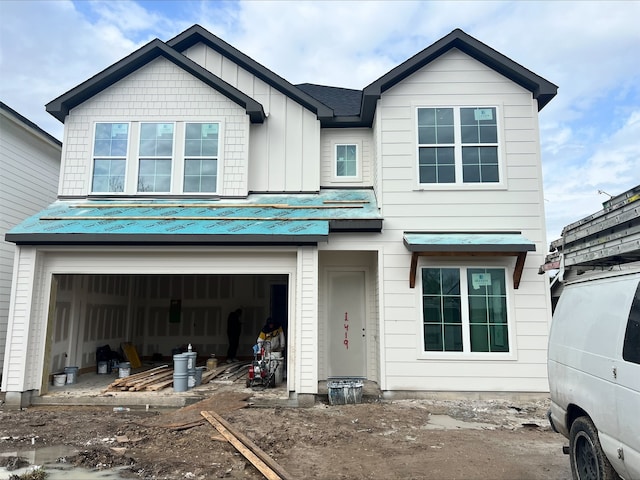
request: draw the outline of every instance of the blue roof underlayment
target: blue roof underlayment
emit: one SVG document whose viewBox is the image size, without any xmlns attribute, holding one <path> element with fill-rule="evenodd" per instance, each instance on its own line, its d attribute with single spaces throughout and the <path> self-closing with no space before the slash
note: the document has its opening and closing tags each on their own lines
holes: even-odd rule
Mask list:
<svg viewBox="0 0 640 480">
<path fill-rule="evenodd" d="M 466 251 L 481 251 L 522 252 L 535 250 L 535 244 L 518 232 L 404 232 L 404 243 L 410 251 L 439 251 L 443 252 Z"/>
<path fill-rule="evenodd" d="M 330 228 L 330 222 L 361 222 L 373 221 L 380 225 L 382 220 L 372 190 L 323 190 L 316 194 L 253 194 L 241 200 L 195 199 L 112 199 L 60 200 L 16 226 L 7 233 L 6 240 L 18 243 L 83 243 L 87 241 L 103 243 L 126 241 L 148 242 L 152 241 L 165 242 L 170 240 L 196 242 L 227 241 L 307 242 L 326 241 Z"/>
</svg>

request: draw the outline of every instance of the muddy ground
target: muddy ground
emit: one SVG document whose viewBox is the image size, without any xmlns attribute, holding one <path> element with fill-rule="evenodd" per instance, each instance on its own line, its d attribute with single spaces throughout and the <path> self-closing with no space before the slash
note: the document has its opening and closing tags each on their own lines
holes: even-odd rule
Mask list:
<svg viewBox="0 0 640 480">
<path fill-rule="evenodd" d="M 215 411 L 237 431 L 249 438 L 295 479 L 420 479 L 567 480 L 571 478 L 568 457 L 560 452 L 565 439 L 550 430 L 544 415 L 549 405 L 545 402 L 399 400 L 391 402 L 370 402 L 353 405 L 330 405 L 320 399 L 310 408 L 269 407 L 265 408 L 247 407 L 247 395 L 236 392 L 222 392 L 196 404 L 178 410 L 133 409 L 128 412 L 114 413 L 112 407 L 33 407 L 19 411 L 0 410 L 0 453 L 49 446 L 68 445 L 71 453 L 63 460 L 83 467 L 104 469 L 119 465 L 127 467 L 120 475 L 132 478 L 157 480 L 257 479 L 265 477 L 201 415 L 201 411 Z M 4 457 L 3 462 L 10 465 L 18 460 Z"/>
</svg>

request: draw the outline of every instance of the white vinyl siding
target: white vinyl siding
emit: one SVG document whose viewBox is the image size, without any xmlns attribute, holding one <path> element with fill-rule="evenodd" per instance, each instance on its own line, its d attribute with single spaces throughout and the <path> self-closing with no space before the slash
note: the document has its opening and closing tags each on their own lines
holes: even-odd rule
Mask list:
<svg viewBox="0 0 640 480">
<path fill-rule="evenodd" d="M 2 166 L 2 173 L 0 177 L 0 373 L 2 372 L 10 302 L 15 251 L 15 244 L 4 241 L 5 233 L 19 223 L 55 201 L 58 189 L 61 152 L 62 147 L 38 131 L 25 124 L 11 113 L 0 109 L 0 162 Z"/>
<path fill-rule="evenodd" d="M 379 191 L 376 196 L 382 207 L 384 229 L 378 240 L 384 253 L 381 276 L 384 280 L 381 318 L 385 335 L 382 340 L 385 378 L 383 382 L 387 390 L 476 391 L 548 391 L 546 372 L 546 338 L 551 319 L 547 276 L 537 274 L 547 249 L 539 142 L 537 105 L 530 92 L 456 49 L 452 49 L 382 94 L 378 104 L 373 131 L 377 134 L 373 143 L 379 147 Z M 467 360 L 457 358 L 449 360 L 423 354 L 421 291 L 409 288 L 409 270 L 411 254 L 402 243 L 404 231 L 425 231 L 452 232 L 519 231 L 536 245 L 536 251 L 528 253 L 520 285 L 509 299 L 510 316 L 509 353 L 470 353 Z M 442 106 L 455 107 L 492 106 L 497 109 L 502 163 L 499 184 L 457 184 L 434 187 L 418 183 L 417 132 L 417 108 Z M 507 282 L 511 285 L 515 259 L 511 257 L 447 257 L 432 257 L 430 262 L 417 266 L 505 268 Z M 511 358 L 501 361 L 482 359 L 482 355 L 503 355 Z"/>
<path fill-rule="evenodd" d="M 321 155 L 321 182 L 323 187 L 340 186 L 354 186 L 361 187 L 373 185 L 374 173 L 374 150 L 372 133 L 370 129 L 322 129 L 320 141 Z M 357 152 L 357 168 L 355 176 L 337 176 L 336 157 L 337 146 L 355 145 Z"/>
</svg>

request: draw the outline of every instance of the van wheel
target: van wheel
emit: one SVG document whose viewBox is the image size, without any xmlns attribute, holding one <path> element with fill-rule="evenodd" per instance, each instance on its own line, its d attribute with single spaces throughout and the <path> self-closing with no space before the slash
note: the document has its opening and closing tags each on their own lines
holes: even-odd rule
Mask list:
<svg viewBox="0 0 640 480">
<path fill-rule="evenodd" d="M 579 480 L 619 480 L 619 477 L 607 459 L 602 449 L 598 436 L 597 430 L 590 418 L 583 416 L 576 419 L 572 424 L 569 437 L 570 441 L 570 455 L 573 478 Z"/>
</svg>

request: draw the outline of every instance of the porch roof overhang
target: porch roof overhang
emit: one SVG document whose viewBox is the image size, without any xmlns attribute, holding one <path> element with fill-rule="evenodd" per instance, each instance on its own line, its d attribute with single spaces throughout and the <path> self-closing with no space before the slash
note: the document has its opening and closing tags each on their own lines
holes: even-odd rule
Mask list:
<svg viewBox="0 0 640 480">
<path fill-rule="evenodd" d="M 381 231 L 382 222 L 372 190 L 328 190 L 310 194 L 253 194 L 242 200 L 196 199 L 101 199 L 59 200 L 10 230 L 5 236 L 5 240 L 21 245 L 282 245 L 307 245 L 327 241 L 330 232 L 348 232 Z"/>
<path fill-rule="evenodd" d="M 535 244 L 526 238 L 519 232 L 404 232 L 403 241 L 407 249 L 412 253 L 410 271 L 410 288 L 415 288 L 418 257 L 423 256 L 475 256 L 479 257 L 502 256 L 517 256 L 513 276 L 514 288 L 518 290 L 527 253 L 535 250 Z"/>
</svg>

